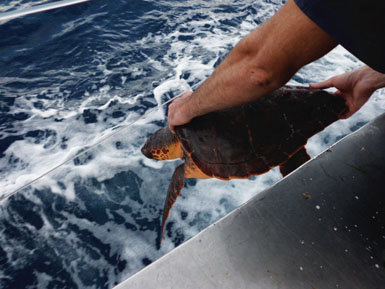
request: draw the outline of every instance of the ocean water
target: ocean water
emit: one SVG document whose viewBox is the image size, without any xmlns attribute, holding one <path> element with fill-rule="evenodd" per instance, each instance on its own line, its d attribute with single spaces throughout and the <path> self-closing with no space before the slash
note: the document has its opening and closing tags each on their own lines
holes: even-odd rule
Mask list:
<svg viewBox="0 0 385 289">
<path fill-rule="evenodd" d="M 194 235 L 252 197 L 281 179 L 278 169 L 248 180 L 221 181 L 217 180 L 188 180 L 169 218 L 162 246 L 158 248 L 161 214 L 168 184 L 173 171 L 180 161 L 158 162 L 146 159 L 140 152 L 140 148 L 151 133 L 166 125 L 167 107 L 160 104 L 188 89 L 194 88 L 209 75 L 238 41 L 274 14 L 286 2 L 277 0 L 239 1 L 190 1 L 94 0 L 87 3 L 0 23 L 0 199 L 0 288 L 111 288 Z M 337 122 L 310 139 L 306 148 L 312 157 L 382 113 L 385 107 L 385 92 L 381 90 L 375 93 L 367 104 L 351 118 Z M 306 85 L 358 67 L 363 64 L 341 47 L 337 47 L 326 56 L 300 70 L 289 83 L 297 85 Z M 0 12 L 54 1 L 2 0 Z"/>
</svg>

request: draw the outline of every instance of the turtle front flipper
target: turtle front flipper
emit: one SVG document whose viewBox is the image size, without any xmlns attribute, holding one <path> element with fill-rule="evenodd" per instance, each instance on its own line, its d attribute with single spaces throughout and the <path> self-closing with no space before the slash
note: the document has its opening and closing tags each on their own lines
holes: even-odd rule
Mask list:
<svg viewBox="0 0 385 289">
<path fill-rule="evenodd" d="M 172 207 L 180 193 L 180 192 L 184 186 L 185 168 L 185 166 L 186 165 L 182 164 L 176 168 L 173 175 L 169 186 L 167 195 L 164 207 L 162 219 L 162 225 L 161 229 L 160 244 L 161 244 L 163 237 L 164 230 L 166 221 L 169 215 L 171 207 Z"/>
<path fill-rule="evenodd" d="M 305 147 L 302 147 L 302 148 L 292 155 L 287 161 L 280 165 L 280 171 L 284 178 L 287 174 L 288 174 L 295 170 L 297 168 L 310 159 L 310 157 L 307 153 Z"/>
</svg>

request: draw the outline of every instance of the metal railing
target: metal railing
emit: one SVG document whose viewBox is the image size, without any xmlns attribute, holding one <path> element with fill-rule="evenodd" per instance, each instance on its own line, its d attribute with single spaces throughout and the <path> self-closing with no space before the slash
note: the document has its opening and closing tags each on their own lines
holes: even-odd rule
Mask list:
<svg viewBox="0 0 385 289">
<path fill-rule="evenodd" d="M 86 2 L 91 1 L 89 0 L 63 0 L 61 1 L 57 1 L 53 3 L 43 4 L 30 7 L 24 9 L 20 9 L 2 13 L 0 13 L 0 21 L 5 21 L 24 16 L 37 13 L 69 6 Z"/>
</svg>

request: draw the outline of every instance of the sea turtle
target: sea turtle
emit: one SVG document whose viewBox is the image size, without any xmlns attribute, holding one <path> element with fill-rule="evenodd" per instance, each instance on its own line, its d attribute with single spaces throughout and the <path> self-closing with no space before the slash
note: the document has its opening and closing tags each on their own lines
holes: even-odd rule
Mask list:
<svg viewBox="0 0 385 289">
<path fill-rule="evenodd" d="M 280 166 L 280 171 L 284 177 L 310 158 L 304 147 L 310 137 L 319 132 L 332 123 L 344 116 L 348 109 L 342 97 L 323 90 L 310 89 L 306 87 L 285 86 L 249 104 L 225 110 L 213 112 L 193 119 L 190 123 L 175 127 L 175 134 L 165 127 L 157 131 L 150 137 L 142 148 L 142 153 L 149 158 L 159 160 L 168 160 L 181 158 L 185 161 L 176 168 L 172 177 L 163 211 L 160 243 L 163 237 L 164 227 L 171 208 L 183 187 L 185 178 L 217 178 L 222 180 L 237 179 L 243 179 L 264 173 L 276 166 Z"/>
</svg>

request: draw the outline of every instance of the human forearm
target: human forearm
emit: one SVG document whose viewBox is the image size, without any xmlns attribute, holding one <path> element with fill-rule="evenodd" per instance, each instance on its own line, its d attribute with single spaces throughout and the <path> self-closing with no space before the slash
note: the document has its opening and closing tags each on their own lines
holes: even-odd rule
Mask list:
<svg viewBox="0 0 385 289">
<path fill-rule="evenodd" d="M 195 92 L 182 100 L 174 102 L 170 107 L 168 120 L 171 126 L 182 124 L 197 116 L 213 111 L 243 104 L 254 100 L 270 92 L 286 83 L 299 68 L 323 55 L 333 48 L 336 44 L 332 39 L 301 12 L 294 2 L 290 0 L 276 15 L 259 28 L 251 33 L 239 43 L 204 84 Z"/>
<path fill-rule="evenodd" d="M 251 59 L 250 55 L 241 53 L 242 45 L 237 45 L 226 59 L 217 69 L 193 95 L 187 102 L 192 114 L 195 116 L 205 114 L 214 110 L 218 110 L 240 105 L 245 103 L 250 102 L 284 84 L 290 77 L 286 77 L 282 74 L 278 77 L 274 77 L 274 73 L 271 69 L 266 70 L 252 63 L 256 59 Z"/>
<path fill-rule="evenodd" d="M 248 51 L 247 44 L 252 35 L 249 35 L 246 39 L 242 40 L 230 53 L 209 78 L 192 94 L 186 94 L 182 99 L 178 99 L 171 104 L 169 110 L 169 123 L 177 118 L 182 123 L 171 123 L 177 125 L 189 121 L 193 117 L 205 114 L 212 111 L 237 106 L 252 101 L 282 85 L 287 81 L 282 78 L 274 77 L 271 69 L 266 70 L 259 66 L 260 61 L 257 60 L 259 56 L 252 53 L 255 51 Z M 177 109 L 173 108 L 177 105 Z"/>
</svg>

